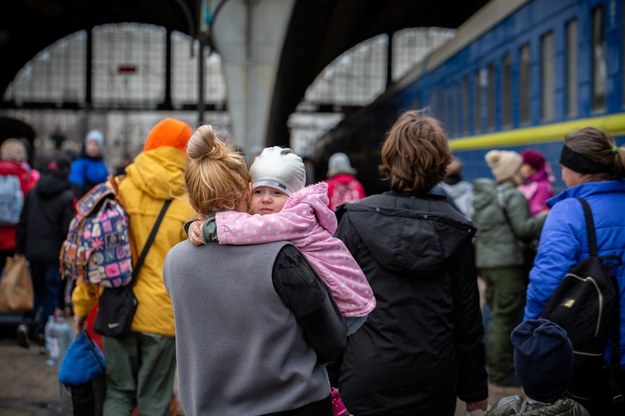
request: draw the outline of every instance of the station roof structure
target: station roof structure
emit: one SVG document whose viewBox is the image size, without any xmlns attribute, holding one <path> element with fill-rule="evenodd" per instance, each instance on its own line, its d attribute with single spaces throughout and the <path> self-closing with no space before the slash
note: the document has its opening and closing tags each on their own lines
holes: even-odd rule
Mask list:
<svg viewBox="0 0 625 416">
<path fill-rule="evenodd" d="M 435 27 L 456 28 L 486 4 L 489 0 L 295 0 L 280 59 L 272 97 L 266 134 L 268 145 L 282 145 L 288 142 L 287 120 L 316 76 L 339 55 L 361 42 L 374 36 L 410 27 Z M 49 45 L 75 32 L 104 24 L 132 22 L 156 25 L 198 37 L 202 0 L 13 0 L 4 3 L 0 15 L 0 54 L 2 61 L 0 68 L 0 96 L 4 93 L 22 67 Z M 229 0 L 211 0 L 213 10 Z"/>
</svg>

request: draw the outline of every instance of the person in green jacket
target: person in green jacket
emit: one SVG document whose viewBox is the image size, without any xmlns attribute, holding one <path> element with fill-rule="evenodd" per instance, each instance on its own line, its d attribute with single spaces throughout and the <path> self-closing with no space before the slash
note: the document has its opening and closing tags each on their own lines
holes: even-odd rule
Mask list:
<svg viewBox="0 0 625 416">
<path fill-rule="evenodd" d="M 545 213 L 536 217 L 531 217 L 528 202 L 521 192 L 517 190 L 517 185 L 521 183 L 520 168 L 523 160 L 518 153 L 511 151 L 490 150 L 484 157 L 491 170 L 495 179 L 480 178 L 474 182 L 473 221 L 478 229 L 475 245 L 476 251 L 476 264 L 479 275 L 486 283 L 486 308 L 490 308 L 490 316 L 486 325 L 486 342 L 487 370 L 491 383 L 502 386 L 519 386 L 514 371 L 510 334 L 513 329 L 522 319 L 525 302 L 525 294 L 528 282 L 529 265 L 524 245 L 539 237 L 545 218 Z"/>
</svg>

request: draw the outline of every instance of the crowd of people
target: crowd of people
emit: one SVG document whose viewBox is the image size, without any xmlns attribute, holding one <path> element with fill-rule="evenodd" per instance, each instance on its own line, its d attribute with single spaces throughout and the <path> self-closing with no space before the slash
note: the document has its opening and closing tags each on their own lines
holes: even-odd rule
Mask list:
<svg viewBox="0 0 625 416">
<path fill-rule="evenodd" d="M 606 380 L 597 380 L 589 401 L 580 402 L 566 390 L 574 367 L 573 348 L 565 330 L 540 316 L 566 272 L 589 254 L 582 206 L 575 199 L 585 197 L 594 215 L 599 255 L 625 257 L 625 221 L 619 209 L 625 205 L 625 152 L 608 133 L 591 126 L 566 134 L 559 162 L 567 189 L 554 195 L 555 178 L 546 157 L 535 149 L 492 149 L 484 155 L 493 177 L 466 181 L 462 175 L 463 162 L 451 152 L 444 129 L 434 117 L 414 109 L 401 114 L 389 130 L 381 146 L 379 172 L 390 190 L 367 197 L 348 156 L 341 152 L 330 155 L 326 179 L 316 182 L 307 179 L 305 162 L 289 148 L 274 146 L 263 149 L 251 160 L 207 124 L 193 130 L 186 122 L 165 117 L 147 135 L 143 149 L 119 175 L 119 195 L 127 214 L 131 242 L 140 252 L 165 201 L 172 201 L 142 267 L 131 283 L 138 304 L 129 335 L 101 337 L 106 364 L 106 394 L 103 415 L 167 414 L 174 396 L 188 415 L 454 415 L 458 398 L 468 410 L 493 415 L 527 414 L 602 415 L 623 414 L 623 403 L 610 403 L 602 393 Z M 19 345 L 43 344 L 45 321 L 59 309 L 73 315 L 77 329 L 89 329 L 102 287 L 89 281 L 67 282 L 60 278 L 58 255 L 78 200 L 95 185 L 109 181 L 110 170 L 103 159 L 104 134 L 96 129 L 86 134 L 83 153 L 75 159 L 59 153 L 41 173 L 27 165 L 28 148 L 17 138 L 2 143 L 0 176 L 15 175 L 24 202 L 17 223 L 0 225 L 1 257 L 26 256 L 34 285 L 34 308 L 26 313 L 16 335 Z M 488 385 L 522 387 L 525 396 L 509 396 L 488 407 Z M 620 367 L 613 370 L 617 386 L 625 393 L 625 337 L 620 337 Z M 625 265 L 609 267 L 625 293 Z M 625 333 L 625 295 L 620 296 L 620 334 Z M 486 285 L 481 297 L 477 281 Z M 614 352 L 606 348 L 606 363 Z"/>
</svg>

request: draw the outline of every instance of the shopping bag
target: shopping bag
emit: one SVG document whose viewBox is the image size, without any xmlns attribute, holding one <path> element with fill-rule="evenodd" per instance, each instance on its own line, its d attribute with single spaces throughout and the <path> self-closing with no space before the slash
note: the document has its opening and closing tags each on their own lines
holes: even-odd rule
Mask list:
<svg viewBox="0 0 625 416">
<path fill-rule="evenodd" d="M 105 378 L 105 362 L 103 354 L 85 330 L 81 331 L 68 349 L 60 366 L 58 376 L 60 385 L 61 415 L 66 416 L 101 416 L 106 389 Z"/>
<path fill-rule="evenodd" d="M 34 300 L 33 287 L 27 260 L 24 256 L 18 256 L 14 257 L 7 257 L 5 266 L 0 279 L 0 312 L 13 312 L 28 311 L 32 309 Z"/>
<path fill-rule="evenodd" d="M 60 415 L 65 416 L 102 416 L 103 412 L 103 404 L 106 392 L 106 383 L 105 374 L 101 373 L 92 380 L 81 385 L 76 386 L 72 386 L 59 383 L 60 391 Z"/>
</svg>

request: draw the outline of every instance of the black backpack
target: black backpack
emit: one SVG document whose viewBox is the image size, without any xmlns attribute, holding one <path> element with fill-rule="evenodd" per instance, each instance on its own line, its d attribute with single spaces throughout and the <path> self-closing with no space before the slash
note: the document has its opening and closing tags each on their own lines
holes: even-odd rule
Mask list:
<svg viewBox="0 0 625 416">
<path fill-rule="evenodd" d="M 567 388 L 568 394 L 577 399 L 591 399 L 596 388 L 597 380 L 604 378 L 607 364 L 603 358 L 610 334 L 612 334 L 612 367 L 618 369 L 620 360 L 619 339 L 619 292 L 617 279 L 609 272 L 608 266 L 621 266 L 622 258 L 613 255 L 598 257 L 595 230 L 592 212 L 586 199 L 578 198 L 584 210 L 588 236 L 590 256 L 573 267 L 564 277 L 545 307 L 541 317 L 556 323 L 567 331 L 574 350 L 574 367 L 572 377 Z M 619 396 L 618 390 L 613 397 Z"/>
</svg>

